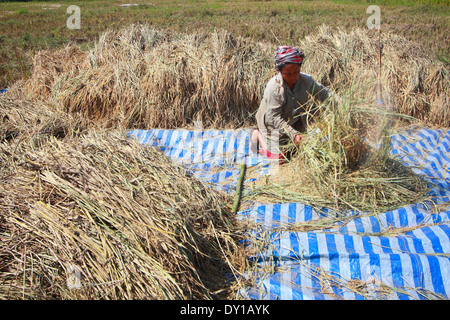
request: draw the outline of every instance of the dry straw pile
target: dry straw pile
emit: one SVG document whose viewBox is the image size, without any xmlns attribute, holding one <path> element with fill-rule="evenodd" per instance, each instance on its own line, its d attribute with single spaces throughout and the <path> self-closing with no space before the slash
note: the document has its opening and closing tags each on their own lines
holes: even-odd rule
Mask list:
<svg viewBox="0 0 450 320">
<path fill-rule="evenodd" d="M 265 85 L 274 72 L 273 54 L 277 45 L 257 42 L 237 37 L 224 30 L 210 33 L 176 34 L 156 30 L 144 25 L 133 25 L 117 31 L 104 32 L 89 53 L 73 47 L 67 47 L 55 52 L 41 52 L 35 56 L 33 72 L 24 87 L 29 96 L 43 99 L 63 111 L 88 119 L 95 120 L 105 126 L 125 128 L 167 128 L 186 127 L 196 120 L 202 120 L 204 127 L 225 128 L 254 124 L 253 114 L 258 107 Z M 449 98 L 450 94 L 449 67 L 440 62 L 418 45 L 396 35 L 387 33 L 382 35 L 383 50 L 382 63 L 382 80 L 385 102 L 393 111 L 422 120 L 428 125 L 448 127 L 450 123 Z M 307 55 L 303 70 L 337 91 L 346 86 L 364 87 L 364 96 L 371 101 L 376 101 L 375 90 L 378 68 L 378 48 L 376 31 L 357 28 L 350 32 L 346 32 L 322 25 L 315 34 L 307 37 L 297 44 Z"/>
<path fill-rule="evenodd" d="M 389 110 L 421 120 L 426 126 L 450 127 L 450 67 L 439 61 L 431 54 L 421 46 L 402 37 L 391 33 L 382 33 L 381 37 L 382 51 L 381 61 L 382 65 L 381 74 L 381 81 L 383 89 L 383 99 Z M 304 70 L 316 76 L 318 81 L 337 90 L 346 87 L 357 87 L 362 96 L 373 102 L 377 100 L 376 93 L 376 86 L 378 79 L 378 31 L 357 28 L 349 32 L 333 29 L 328 26 L 322 26 L 316 34 L 306 37 L 301 44 L 306 51 L 307 59 Z"/>
<path fill-rule="evenodd" d="M 194 121 L 201 120 L 204 126 L 223 127 L 245 122 L 249 117 L 250 111 L 256 109 L 267 74 L 271 72 L 270 47 L 240 38 L 233 37 L 230 33 L 223 31 L 211 33 L 181 34 L 170 34 L 155 30 L 145 26 L 132 26 L 118 31 L 110 31 L 103 34 L 90 52 L 86 53 L 69 47 L 55 53 L 43 52 L 37 55 L 34 60 L 34 71 L 25 88 L 30 96 L 37 96 L 50 101 L 61 110 L 103 123 L 106 126 L 114 126 L 124 128 L 168 128 L 185 127 Z M 79 60 L 84 54 L 84 60 Z"/>
<path fill-rule="evenodd" d="M 85 124 L 74 122 L 70 116 L 51 111 L 48 107 L 10 96 L 0 98 L 0 117 L 2 124 L 0 134 L 0 297 L 10 299 L 199 299 L 226 298 L 232 295 L 235 281 L 228 282 L 245 264 L 242 251 L 237 246 L 238 228 L 231 214 L 231 200 L 219 194 L 168 161 L 159 151 L 144 147 L 116 132 L 89 129 Z"/>
</svg>

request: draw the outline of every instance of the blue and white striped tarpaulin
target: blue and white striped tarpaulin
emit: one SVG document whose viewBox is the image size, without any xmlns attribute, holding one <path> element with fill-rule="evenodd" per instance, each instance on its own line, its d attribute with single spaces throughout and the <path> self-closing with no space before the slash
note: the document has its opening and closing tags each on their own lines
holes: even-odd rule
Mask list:
<svg viewBox="0 0 450 320">
<path fill-rule="evenodd" d="M 254 237 L 265 238 L 269 245 L 252 258 L 258 266 L 258 280 L 255 286 L 241 292 L 243 298 L 256 299 L 302 299 L 306 300 L 329 299 L 409 299 L 450 298 L 450 130 L 431 130 L 424 128 L 419 130 L 404 132 L 391 137 L 391 153 L 405 165 L 410 167 L 432 184 L 433 203 L 419 203 L 377 215 L 364 214 L 354 215 L 347 213 L 351 218 L 337 222 L 325 230 L 293 231 L 295 224 L 306 222 L 318 222 L 327 217 L 327 210 L 318 211 L 303 203 L 257 204 L 238 213 L 239 218 L 256 222 L 259 232 L 250 232 L 248 242 L 252 243 Z M 128 134 L 136 137 L 142 144 L 158 147 L 174 162 L 184 165 L 200 179 L 211 184 L 215 187 L 233 192 L 240 172 L 240 163 L 245 162 L 247 166 L 261 167 L 261 174 L 267 173 L 271 164 L 265 159 L 249 152 L 249 129 L 220 131 L 216 130 L 199 131 L 179 130 L 132 130 Z M 385 231 L 393 230 L 390 236 Z"/>
<path fill-rule="evenodd" d="M 204 131 L 186 130 L 168 130 L 154 129 L 152 130 L 133 130 L 128 132 L 128 136 L 133 136 L 137 138 L 141 144 L 157 147 L 174 162 L 183 165 L 198 178 L 206 183 L 210 183 L 215 188 L 219 190 L 234 191 L 236 187 L 238 177 L 240 173 L 240 164 L 244 162 L 248 166 L 257 166 L 262 168 L 261 175 L 269 170 L 269 161 L 264 158 L 251 153 L 249 150 L 249 130 L 208 130 Z"/>
</svg>

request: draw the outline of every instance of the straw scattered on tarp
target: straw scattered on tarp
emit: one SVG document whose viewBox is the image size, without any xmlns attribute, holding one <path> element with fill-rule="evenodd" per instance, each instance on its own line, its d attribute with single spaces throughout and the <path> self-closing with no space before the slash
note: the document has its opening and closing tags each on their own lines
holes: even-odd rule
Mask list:
<svg viewBox="0 0 450 320">
<path fill-rule="evenodd" d="M 92 130 L 88 133 L 64 132 L 72 128 L 70 117 L 56 121 L 53 113 L 26 113 L 33 109 L 33 104 L 21 101 L 21 109 L 15 109 L 14 102 L 1 99 L 0 104 L 3 117 L 0 148 L 1 164 L 0 183 L 0 247 L 2 266 L 0 277 L 0 296 L 9 299 L 202 299 L 225 298 L 233 295 L 233 287 L 246 263 L 243 251 L 238 248 L 239 234 L 235 216 L 231 214 L 232 198 L 216 192 L 188 173 L 185 169 L 170 162 L 159 150 L 142 146 L 136 141 L 116 132 Z"/>
</svg>

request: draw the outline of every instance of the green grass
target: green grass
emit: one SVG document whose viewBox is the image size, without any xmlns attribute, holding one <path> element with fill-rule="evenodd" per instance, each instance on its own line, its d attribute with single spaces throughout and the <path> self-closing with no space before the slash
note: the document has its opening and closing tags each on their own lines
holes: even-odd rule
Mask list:
<svg viewBox="0 0 450 320">
<path fill-rule="evenodd" d="M 69 43 L 71 38 L 81 38 L 93 42 L 101 32 L 111 28 L 119 28 L 132 23 L 145 23 L 158 28 L 182 32 L 191 32 L 197 30 L 212 30 L 222 28 L 230 31 L 237 35 L 278 44 L 296 44 L 304 37 L 314 32 L 319 25 L 326 24 L 345 29 L 356 27 L 365 27 L 368 16 L 366 9 L 373 1 L 355 1 L 345 0 L 323 1 L 257 1 L 221 0 L 155 0 L 150 2 L 141 0 L 129 1 L 84 0 L 75 2 L 64 0 L 63 1 L 29 2 L 0 2 L 0 88 L 6 87 L 15 81 L 29 75 L 32 65 L 32 57 L 36 51 L 41 50 L 58 48 Z M 450 7 L 446 1 L 405 0 L 377 1 L 381 9 L 382 29 L 395 32 L 408 38 L 422 43 L 426 49 L 433 50 L 440 61 L 448 62 L 450 45 L 448 36 Z M 79 5 L 81 13 L 81 30 L 71 30 L 66 27 L 66 21 L 69 16 L 66 12 L 68 6 L 73 4 Z M 131 7 L 120 7 L 119 3 L 138 3 L 142 5 Z"/>
<path fill-rule="evenodd" d="M 443 5 L 447 4 L 448 6 L 448 0 L 380 0 L 375 2 L 372 0 L 361 0 L 357 1 L 353 0 L 337 0 L 333 2 L 339 3 L 352 4 L 378 5 L 389 6 L 405 6 L 428 5 L 438 5 L 442 4 Z"/>
</svg>

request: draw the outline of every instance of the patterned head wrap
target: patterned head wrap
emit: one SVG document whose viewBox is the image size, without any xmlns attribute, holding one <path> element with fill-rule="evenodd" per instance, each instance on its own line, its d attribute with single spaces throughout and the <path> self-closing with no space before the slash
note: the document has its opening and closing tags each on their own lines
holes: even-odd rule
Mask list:
<svg viewBox="0 0 450 320">
<path fill-rule="evenodd" d="M 276 67 L 280 70 L 285 64 L 290 63 L 300 64 L 301 65 L 305 57 L 304 53 L 298 50 L 297 48 L 289 46 L 279 46 L 275 53 L 275 59 Z"/>
</svg>

